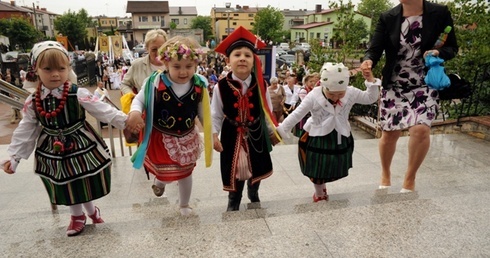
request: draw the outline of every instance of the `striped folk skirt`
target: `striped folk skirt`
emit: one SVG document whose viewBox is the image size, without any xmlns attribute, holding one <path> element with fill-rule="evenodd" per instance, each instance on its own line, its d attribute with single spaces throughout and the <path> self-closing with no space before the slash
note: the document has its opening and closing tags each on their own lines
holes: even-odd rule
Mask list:
<svg viewBox="0 0 490 258">
<path fill-rule="evenodd" d="M 321 184 L 334 181 L 344 177 L 348 176 L 348 171 L 352 166 L 352 156 L 354 148 L 354 140 L 352 136 L 346 137 L 341 135 L 341 144 L 337 144 L 337 133 L 334 129 L 329 135 L 310 137 L 307 131 L 304 133 L 299 140 L 298 145 L 298 156 L 301 170 L 304 175 L 310 178 L 311 181 L 316 184 Z"/>
<path fill-rule="evenodd" d="M 101 172 L 92 176 L 75 180 L 65 184 L 54 184 L 51 180 L 41 177 L 43 183 L 48 193 L 48 195 L 52 204 L 63 205 L 73 205 L 88 202 L 100 198 L 106 195 L 110 192 L 111 182 L 111 176 L 110 165 Z"/>
</svg>

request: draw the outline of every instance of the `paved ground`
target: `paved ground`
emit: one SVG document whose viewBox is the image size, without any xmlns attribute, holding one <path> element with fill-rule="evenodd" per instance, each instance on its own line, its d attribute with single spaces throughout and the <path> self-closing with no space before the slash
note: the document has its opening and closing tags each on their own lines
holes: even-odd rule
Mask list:
<svg viewBox="0 0 490 258">
<path fill-rule="evenodd" d="M 15 175 L 0 174 L 0 254 L 4 257 L 432 257 L 490 257 L 490 187 L 489 161 L 490 143 L 462 134 L 431 136 L 431 149 L 418 175 L 416 193 L 399 194 L 407 161 L 407 137 L 401 137 L 394 159 L 392 180 L 393 186 L 385 190 L 377 190 L 380 166 L 376 139 L 356 139 L 353 167 L 348 177 L 327 185 L 331 200 L 312 203 L 313 186 L 300 172 L 294 144 L 275 146 L 272 152 L 274 174 L 262 182 L 260 192 L 262 203 L 252 206 L 244 196 L 239 212 L 226 212 L 227 195 L 222 189 L 219 170 L 219 155 L 215 154 L 212 167 L 206 169 L 200 159 L 193 175 L 193 191 L 190 203 L 195 213 L 189 217 L 181 217 L 178 211 L 178 188 L 176 184 L 167 185 L 165 197 L 159 198 L 154 196 L 144 173 L 133 169 L 127 153 L 123 157 L 118 143 L 114 145 L 114 158 L 111 194 L 96 201 L 106 223 L 94 226 L 89 222 L 81 236 L 67 238 L 65 232 L 69 219 L 68 207 L 61 206 L 55 211 L 51 210 L 45 191 L 38 177 L 32 174 L 33 158 L 22 160 Z M 0 153 L 5 154 L 7 145 L 0 145 Z"/>
</svg>

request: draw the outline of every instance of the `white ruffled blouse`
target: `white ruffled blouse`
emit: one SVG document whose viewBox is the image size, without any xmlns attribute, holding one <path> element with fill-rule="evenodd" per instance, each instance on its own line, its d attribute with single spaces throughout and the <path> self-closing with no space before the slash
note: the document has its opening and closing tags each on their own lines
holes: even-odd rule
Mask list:
<svg viewBox="0 0 490 258">
<path fill-rule="evenodd" d="M 303 129 L 308 132 L 310 136 L 324 136 L 330 133 L 335 129 L 339 134 L 339 140 L 341 135 L 347 137 L 351 135 L 351 128 L 348 120 L 350 111 L 354 104 L 369 104 L 373 103 L 378 99 L 381 80 L 377 79 L 372 83 L 365 81 L 366 92 L 351 86 L 347 88 L 345 96 L 340 100 L 341 104 L 335 106 L 329 102 L 322 92 L 322 86 L 316 87 L 304 98 L 302 102 L 280 125 L 277 130 L 283 138 L 290 138 L 289 133 L 294 126 L 310 111 L 311 117 L 307 119 Z"/>
</svg>

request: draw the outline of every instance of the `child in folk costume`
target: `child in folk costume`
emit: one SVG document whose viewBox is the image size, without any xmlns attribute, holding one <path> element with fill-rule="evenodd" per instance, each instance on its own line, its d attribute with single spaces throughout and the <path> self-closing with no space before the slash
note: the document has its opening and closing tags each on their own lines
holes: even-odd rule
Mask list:
<svg viewBox="0 0 490 258">
<path fill-rule="evenodd" d="M 271 112 L 272 106 L 268 93 L 266 83 L 262 77 L 260 60 L 256 54 L 256 49 L 265 47 L 265 44 L 244 28 L 240 27 L 222 41 L 215 51 L 226 55 L 226 61 L 231 67 L 232 72 L 228 73 L 226 77 L 221 79 L 214 89 L 212 103 L 214 149 L 220 153 L 220 165 L 223 185 L 223 189 L 229 193 L 228 211 L 239 210 L 244 185 L 247 180 L 248 196 L 251 202 L 260 202 L 258 191 L 261 180 L 268 177 L 273 173 L 270 152 L 273 144 L 277 143 L 279 138 L 274 129 L 275 120 L 273 120 Z M 221 131 L 221 138 L 217 137 Z"/>
<path fill-rule="evenodd" d="M 189 203 L 192 187 L 192 173 L 202 150 L 202 145 L 198 128 L 195 123 L 195 118 L 198 117 L 204 128 L 204 143 L 206 166 L 211 166 L 212 144 L 210 102 L 205 78 L 201 79 L 195 72 L 198 65 L 200 45 L 193 39 L 180 36 L 176 36 L 165 42 L 159 50 L 159 57 L 164 63 L 167 70 L 154 72 L 146 81 L 134 99 L 132 103 L 128 121 L 128 129 L 135 133 L 145 126 L 143 140 L 138 149 L 132 158 L 133 166 L 138 169 L 143 165 L 147 171 L 155 176 L 152 188 L 155 195 L 159 197 L 163 195 L 166 184 L 174 181 L 178 181 L 180 211 L 181 215 L 186 216 L 191 214 L 192 210 Z M 144 121 L 142 116 L 143 111 L 146 115 Z"/>
<path fill-rule="evenodd" d="M 80 88 L 73 84 L 76 80 L 76 76 L 71 69 L 68 52 L 60 43 L 52 41 L 46 41 L 35 44 L 31 52 L 31 63 L 33 71 L 28 74 L 24 87 L 31 87 L 36 88 L 35 93 L 27 98 L 23 109 L 24 117 L 12 135 L 12 141 L 8 149 L 10 160 L 5 162 L 3 166 L 5 172 L 11 174 L 15 172 L 20 159 L 27 159 L 34 149 L 35 153 L 35 173 L 40 176 L 45 186 L 52 204 L 69 206 L 71 220 L 66 232 L 68 236 L 74 236 L 83 231 L 86 221 L 83 208 L 94 223 L 104 223 L 100 215 L 100 210 L 94 205 L 93 200 L 103 197 L 110 192 L 111 172 L 111 159 L 108 147 L 85 118 L 85 110 L 101 121 L 110 123 L 120 129 L 125 128 L 126 115 L 107 104 L 100 101 L 86 89 Z"/>
<path fill-rule="evenodd" d="M 305 132 L 300 138 L 298 156 L 302 173 L 309 178 L 314 185 L 315 191 L 312 201 L 329 200 L 325 183 L 334 181 L 347 176 L 349 170 L 352 166 L 352 158 L 354 143 L 349 122 L 349 112 L 354 104 L 370 104 L 375 102 L 378 98 L 381 81 L 373 77 L 371 70 L 363 70 L 367 91 L 362 91 L 349 85 L 349 72 L 347 67 L 340 63 L 325 63 L 321 71 L 321 86 L 314 88 L 304 99 L 301 103 L 283 122 L 277 129 L 281 136 L 288 137 L 287 132 L 307 114 L 311 113 L 303 128 Z"/>
</svg>

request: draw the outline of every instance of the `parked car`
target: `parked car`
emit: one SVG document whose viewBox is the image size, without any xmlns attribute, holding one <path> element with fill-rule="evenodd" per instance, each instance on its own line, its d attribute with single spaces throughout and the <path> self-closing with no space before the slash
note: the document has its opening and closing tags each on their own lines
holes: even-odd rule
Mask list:
<svg viewBox="0 0 490 258">
<path fill-rule="evenodd" d="M 299 47 L 300 45 L 301 49 L 302 47 L 304 51 L 309 51 L 311 47 L 309 43 L 307 43 L 303 42 L 304 43 L 300 43 Z"/>
<path fill-rule="evenodd" d="M 277 50 L 276 53 L 276 57 L 279 57 L 285 54 L 288 54 L 287 51 L 281 50 Z"/>
<path fill-rule="evenodd" d="M 286 51 L 290 50 L 289 49 L 289 44 L 287 43 L 280 43 L 278 47 L 278 49 Z"/>
<path fill-rule="evenodd" d="M 294 62 L 295 64 L 295 56 L 293 55 L 287 54 L 285 54 L 281 56 L 277 59 L 284 62 L 289 66 L 291 66 Z"/>
<path fill-rule="evenodd" d="M 133 54 L 136 53 L 138 53 L 139 57 L 142 57 L 146 52 L 147 54 L 147 51 L 144 45 L 145 44 L 140 44 L 136 45 L 133 49 Z"/>
<path fill-rule="evenodd" d="M 298 46 L 293 47 L 290 51 L 287 51 L 288 54 L 293 55 L 298 51 L 305 51 L 303 48 L 298 45 Z"/>
</svg>

